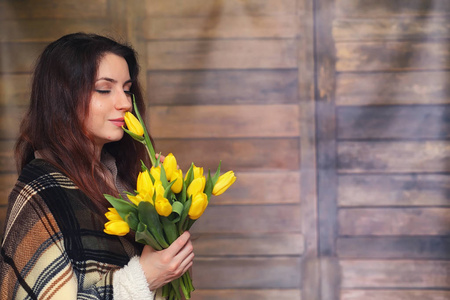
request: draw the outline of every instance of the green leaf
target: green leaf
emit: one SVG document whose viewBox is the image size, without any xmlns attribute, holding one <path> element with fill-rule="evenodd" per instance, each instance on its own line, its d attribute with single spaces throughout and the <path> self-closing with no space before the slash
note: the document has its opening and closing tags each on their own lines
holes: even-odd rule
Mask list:
<svg viewBox="0 0 450 300">
<path fill-rule="evenodd" d="M 205 186 L 204 193 L 207 195 L 208 203 L 210 198 L 211 197 L 214 185 L 213 185 L 212 180 L 209 169 L 208 171 L 208 174 Z"/>
<path fill-rule="evenodd" d="M 151 234 L 153 235 L 156 240 L 163 248 L 166 248 L 170 245 L 165 241 L 161 223 L 160 222 L 159 216 L 156 210 L 152 204 L 146 201 L 140 202 L 138 207 L 139 211 L 139 220 L 146 225 Z"/>
<path fill-rule="evenodd" d="M 194 167 L 194 163 L 191 163 L 191 165 L 186 176 L 185 185 L 187 188 L 190 185 L 194 178 L 193 167 Z"/>
<path fill-rule="evenodd" d="M 135 140 L 140 142 L 143 143 L 145 142 L 145 138 L 142 136 L 137 135 L 127 129 L 123 127 L 122 128 L 123 130 Z"/>
<path fill-rule="evenodd" d="M 123 220 L 126 220 L 126 216 L 131 212 L 137 215 L 138 213 L 137 207 L 135 205 L 120 198 L 117 198 L 113 196 L 106 194 L 104 194 L 104 196 L 107 200 L 117 211 Z"/>
<path fill-rule="evenodd" d="M 178 201 L 174 201 L 172 204 L 172 212 L 168 217 L 169 221 L 170 219 L 172 223 L 174 223 L 178 222 L 181 218 L 182 212 L 183 214 L 184 207 L 183 203 L 182 203 Z"/>
<path fill-rule="evenodd" d="M 180 233 L 181 235 L 186 229 L 186 221 L 188 218 L 188 214 L 192 201 L 192 197 L 188 197 L 190 198 L 184 203 L 183 213 L 182 211 L 181 217 L 178 223 L 178 230 Z"/>
<path fill-rule="evenodd" d="M 166 233 L 167 240 L 169 243 L 170 244 L 171 244 L 177 239 L 179 235 L 178 234 L 176 225 L 166 217 L 160 217 L 162 224 L 165 235 Z"/>
<path fill-rule="evenodd" d="M 136 231 L 135 238 L 136 242 L 151 246 L 153 249 L 158 250 L 162 250 L 163 248 L 158 243 L 156 240 L 148 230 L 146 225 L 142 223 L 139 223 Z"/>
<path fill-rule="evenodd" d="M 129 212 L 131 213 L 127 214 L 124 220 L 125 220 L 132 230 L 136 231 L 137 227 L 139 223 L 139 220 L 137 216 L 134 212 Z"/>
</svg>

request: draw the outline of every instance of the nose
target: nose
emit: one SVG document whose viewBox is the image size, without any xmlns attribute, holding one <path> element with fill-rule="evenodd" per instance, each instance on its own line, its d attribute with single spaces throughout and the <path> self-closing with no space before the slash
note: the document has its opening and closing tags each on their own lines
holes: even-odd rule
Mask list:
<svg viewBox="0 0 450 300">
<path fill-rule="evenodd" d="M 126 111 L 131 111 L 132 107 L 132 98 L 131 94 L 127 93 L 123 91 L 121 91 L 118 93 L 118 97 L 116 99 L 115 103 L 115 107 L 117 110 Z"/>
</svg>

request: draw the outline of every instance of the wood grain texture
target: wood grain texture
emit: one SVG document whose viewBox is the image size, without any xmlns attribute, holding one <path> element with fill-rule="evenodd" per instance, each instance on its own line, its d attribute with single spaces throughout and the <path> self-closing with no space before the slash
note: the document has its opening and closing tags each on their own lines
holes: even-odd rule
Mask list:
<svg viewBox="0 0 450 300">
<path fill-rule="evenodd" d="M 2 110 L 7 106 L 23 106 L 28 105 L 31 86 L 31 76 L 23 74 L 18 75 L 10 74 L 0 74 L 0 106 Z"/>
<path fill-rule="evenodd" d="M 355 105 L 388 105 L 411 104 L 439 104 L 450 103 L 450 87 L 447 83 L 450 77 L 450 72 L 434 71 L 428 72 L 424 72 L 364 73 L 365 74 L 343 73 L 337 74 L 336 85 L 336 102 L 338 106 Z"/>
<path fill-rule="evenodd" d="M 220 159 L 222 162 L 222 170 L 247 171 L 299 170 L 300 164 L 298 155 L 300 148 L 298 139 L 294 138 L 290 139 L 282 138 L 277 139 L 251 138 L 244 139 L 192 139 L 188 140 L 180 139 L 155 139 L 156 151 L 165 154 L 172 152 L 179 162 L 180 166 L 183 170 L 187 170 L 192 162 L 195 162 L 197 166 L 202 166 L 206 169 L 216 170 Z"/>
<path fill-rule="evenodd" d="M 260 40 L 214 40 L 210 41 L 206 40 L 186 41 L 156 41 L 147 43 L 147 66 L 148 70 L 175 70 L 190 69 L 194 70 L 205 69 L 271 69 L 278 68 L 282 69 L 297 68 L 296 45 L 294 39 L 262 39 Z"/>
<path fill-rule="evenodd" d="M 201 70 L 197 71 L 170 71 L 148 72 L 147 93 L 150 105 L 177 105 L 200 104 L 226 104 L 230 105 L 241 104 L 292 104 L 297 103 L 298 75 L 296 70 Z"/>
<path fill-rule="evenodd" d="M 370 1 L 364 0 L 336 0 L 336 16 L 341 17 L 364 18 L 390 17 L 411 16 L 409 15 L 418 16 L 443 15 L 450 15 L 450 5 L 448 1 L 444 0 L 395 0 L 397 1 L 387 0 Z"/>
<path fill-rule="evenodd" d="M 299 123 L 299 109 L 298 105 L 223 105 L 219 106 L 154 106 L 150 109 L 149 118 L 149 125 L 152 130 L 154 138 L 212 138 L 216 137 L 227 138 L 268 137 L 298 137 L 300 128 Z"/>
<path fill-rule="evenodd" d="M 352 259 L 433 259 L 437 260 L 441 259 L 450 260 L 450 237 L 446 236 L 402 236 L 396 237 L 384 236 L 374 237 L 340 237 L 337 241 L 338 256 L 343 259 L 347 258 Z"/>
<path fill-rule="evenodd" d="M 423 105 L 419 106 L 408 106 L 342 107 L 337 109 L 337 135 L 338 139 L 349 139 L 353 140 L 362 139 L 447 139 L 450 135 L 450 106 L 444 105 L 428 106 Z"/>
<path fill-rule="evenodd" d="M 377 300 L 381 299 L 386 300 L 406 300 L 404 299 L 413 300 L 445 300 L 450 298 L 450 291 L 428 290 L 372 290 L 368 290 L 343 290 L 341 293 L 341 300 L 358 300 L 362 299 L 367 300 Z"/>
<path fill-rule="evenodd" d="M 337 57 L 336 70 L 340 72 L 359 71 L 396 71 L 435 70 L 449 69 L 450 65 L 450 49 L 449 42 L 445 40 L 431 40 L 429 41 L 392 41 L 345 43 L 336 43 L 336 53 Z"/>
<path fill-rule="evenodd" d="M 48 18 L 53 19 L 76 19 L 99 18 L 103 18 L 107 16 L 108 10 L 108 0 L 80 0 L 75 2 L 67 0 L 37 1 L 29 0 L 23 1 L 0 1 L 0 19 L 4 20 L 19 19 L 44 19 Z"/>
<path fill-rule="evenodd" d="M 9 106 L 2 106 L 0 112 L 0 138 L 5 139 L 14 139 L 18 136 L 19 132 L 20 123 L 22 118 L 26 111 L 26 107 L 22 106 L 21 107 Z"/>
<path fill-rule="evenodd" d="M 431 207 L 429 208 L 358 208 L 340 209 L 338 214 L 339 222 L 339 234 L 343 236 L 394 236 L 398 235 L 407 236 L 433 235 L 437 236 L 450 234 L 450 208 L 443 208 Z"/>
<path fill-rule="evenodd" d="M 163 16 L 166 17 L 191 17 L 195 16 L 214 17 L 232 15 L 276 15 L 295 14 L 296 0 L 265 0 L 267 1 L 250 0 L 243 2 L 239 0 L 219 1 L 210 1 L 206 2 L 201 0 L 187 0 L 183 1 L 177 0 L 169 0 L 164 2 L 152 1 L 146 1 L 146 13 L 148 16 L 159 17 Z"/>
<path fill-rule="evenodd" d="M 450 26 L 448 18 L 444 17 L 412 17 L 414 18 L 402 17 L 404 18 L 350 19 L 338 19 L 333 22 L 333 35 L 336 41 L 340 42 L 345 41 L 380 40 L 418 39 L 425 39 L 446 38 L 450 37 Z"/>
<path fill-rule="evenodd" d="M 227 192 L 219 196 L 214 203 L 216 205 L 244 204 L 296 204 L 300 203 L 300 173 L 295 171 L 286 171 L 268 172 L 260 171 L 258 172 L 235 172 L 236 177 L 239 178 Z"/>
<path fill-rule="evenodd" d="M 365 206 L 373 207 L 380 206 L 450 206 L 450 176 L 443 174 L 416 174 L 394 175 L 341 175 L 338 179 L 338 202 L 340 207 Z"/>
<path fill-rule="evenodd" d="M 212 289 L 208 290 L 204 289 L 196 289 L 192 296 L 191 300 L 221 300 L 225 299 L 242 300 L 270 300 L 274 299 L 281 300 L 302 300 L 299 289 L 263 289 L 251 290 L 247 289 L 225 290 Z"/>
<path fill-rule="evenodd" d="M 3 58 L 0 62 L 0 70 L 2 70 L 2 73 L 28 73 L 32 72 L 35 63 L 38 57 L 48 43 L 37 43 L 25 42 L 23 43 L 3 43 L 0 45 L 1 49 L 2 57 Z"/>
<path fill-rule="evenodd" d="M 344 289 L 351 288 L 409 288 L 418 289 L 422 288 L 435 289 L 443 288 L 446 289 L 450 286 L 450 279 L 448 272 L 450 265 L 450 261 L 426 260 L 421 261 L 411 260 L 341 260 L 342 274 L 342 286 Z"/>
<path fill-rule="evenodd" d="M 242 15 L 244 16 L 223 16 L 216 18 L 201 17 L 197 18 L 188 18 L 184 17 L 176 18 L 172 18 L 150 17 L 144 21 L 143 27 L 145 26 L 146 30 L 142 30 L 143 38 L 149 40 L 191 39 L 257 38 L 294 38 L 296 34 L 296 20 L 295 15 L 288 15 L 266 16 Z"/>
<path fill-rule="evenodd" d="M 14 173 L 16 172 L 16 168 L 15 163 L 13 156 L 13 151 L 15 143 L 15 141 L 9 140 L 0 140 L 0 173 Z"/>
<path fill-rule="evenodd" d="M 220 289 L 227 289 L 231 288 L 238 289 L 291 289 L 298 288 L 301 280 L 300 267 L 300 258 L 296 257 L 276 257 L 272 258 L 260 257 L 249 257 L 221 259 L 222 258 L 202 258 L 194 259 L 193 277 L 194 287 L 201 289 L 209 289 L 213 288 Z"/>
<path fill-rule="evenodd" d="M 0 206 L 6 206 L 8 202 L 8 197 L 11 192 L 13 187 L 17 180 L 18 176 L 18 175 L 14 173 L 12 174 L 0 174 Z"/>
<path fill-rule="evenodd" d="M 211 234 L 203 234 L 198 237 L 193 236 L 193 243 L 196 257 L 225 256 L 256 256 L 260 255 L 271 256 L 298 256 L 304 254 L 304 236 L 299 233 L 291 233 L 261 234 L 248 233 L 244 234 L 225 234 L 219 235 Z"/>
<path fill-rule="evenodd" d="M 300 214 L 300 205 L 284 205 L 248 206 L 244 205 L 222 206 L 215 206 L 210 204 L 205 212 L 202 216 L 191 229 L 193 233 L 209 234 L 216 233 L 224 234 L 237 233 L 252 233 L 256 234 L 265 233 L 299 233 L 301 230 L 300 220 L 298 217 Z"/>
<path fill-rule="evenodd" d="M 422 141 L 372 142 L 340 142 L 338 145 L 338 171 L 341 173 L 373 173 L 377 172 L 390 173 L 412 173 L 416 172 L 423 173 L 448 172 L 450 165 L 450 159 L 448 156 L 450 149 L 450 144 L 446 141 L 433 141 Z"/>
<path fill-rule="evenodd" d="M 55 19 L 38 19 L 24 20 L 16 19 L 14 20 L 0 21 L 0 42 L 51 42 L 59 38 L 64 35 L 75 32 L 93 32 L 105 34 L 111 34 L 111 23 L 105 19 L 91 19 L 87 20 L 79 19 L 68 20 L 62 19 Z"/>
</svg>

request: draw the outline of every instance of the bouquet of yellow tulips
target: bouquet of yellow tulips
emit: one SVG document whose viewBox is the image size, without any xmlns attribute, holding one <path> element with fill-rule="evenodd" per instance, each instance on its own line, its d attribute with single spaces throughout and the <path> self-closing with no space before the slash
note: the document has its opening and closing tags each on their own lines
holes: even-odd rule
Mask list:
<svg viewBox="0 0 450 300">
<path fill-rule="evenodd" d="M 149 169 L 143 162 L 137 180 L 137 187 L 135 193 L 126 192 L 129 201 L 104 194 L 105 197 L 113 207 L 105 215 L 109 221 L 105 225 L 104 231 L 108 234 L 123 236 L 131 230 L 135 231 L 135 241 L 149 245 L 156 250 L 161 250 L 166 248 L 181 235 L 184 231 L 189 230 L 194 223 L 204 212 L 212 195 L 218 196 L 227 190 L 236 179 L 232 170 L 220 176 L 220 163 L 214 175 L 209 172 L 206 178 L 203 174 L 203 169 L 192 164 L 183 179 L 183 172 L 178 167 L 176 159 L 171 153 L 167 155 L 162 163 L 157 158 L 146 128 L 138 110 L 133 95 L 133 104 L 136 117 L 128 111 L 125 115 L 125 121 L 127 128 L 122 129 L 136 140 L 144 144 L 147 149 L 152 165 Z M 181 300 L 180 288 L 186 299 L 190 299 L 190 294 L 194 289 L 189 272 L 185 272 L 182 276 L 163 287 L 163 296 L 171 300 Z"/>
</svg>

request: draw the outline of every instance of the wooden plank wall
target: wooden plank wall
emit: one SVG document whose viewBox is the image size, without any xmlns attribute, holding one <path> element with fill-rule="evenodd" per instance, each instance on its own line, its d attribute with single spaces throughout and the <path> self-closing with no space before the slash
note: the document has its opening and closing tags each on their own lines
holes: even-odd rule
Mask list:
<svg viewBox="0 0 450 300">
<path fill-rule="evenodd" d="M 28 102 L 30 72 L 37 55 L 47 43 L 69 32 L 82 31 L 111 35 L 130 41 L 138 51 L 142 68 L 142 80 L 146 89 L 150 115 L 148 121 L 158 151 L 164 153 L 173 152 L 185 171 L 192 161 L 206 169 L 215 169 L 222 159 L 222 170 L 235 170 L 238 180 L 231 190 L 216 199 L 194 228 L 196 258 L 193 273 L 196 290 L 192 299 L 301 299 L 302 259 L 307 250 L 314 256 L 315 240 L 315 197 L 314 126 L 314 103 L 309 91 L 312 80 L 312 47 L 310 43 L 299 45 L 299 29 L 311 28 L 312 14 L 304 10 L 311 7 L 310 1 L 289 0 L 209 1 L 198 0 L 134 1 L 109 0 L 39 1 L 0 1 L 0 108 L 0 223 L 4 222 L 7 196 L 16 178 L 12 149 L 19 120 Z M 307 158 L 308 173 L 314 176 L 300 178 L 300 157 Z M 313 41 L 311 29 L 308 34 L 301 34 L 304 41 Z M 308 62 L 298 67 L 298 55 Z M 305 202 L 301 202 L 301 194 L 310 195 Z M 302 226 L 311 228 L 305 236 Z M 308 146 L 301 150 L 302 143 Z"/>
<path fill-rule="evenodd" d="M 450 91 L 448 87 L 450 54 L 450 3 L 444 0 L 410 1 L 391 1 L 335 0 L 335 16 L 332 28 L 336 51 L 336 85 L 335 104 L 336 108 L 338 229 L 337 250 L 341 268 L 341 300 L 364 299 L 450 299 L 450 260 L 450 204 L 449 113 Z"/>
<path fill-rule="evenodd" d="M 191 0 L 182 2 L 170 0 L 166 1 L 147 1 L 144 18 L 138 30 L 140 43 L 144 44 L 146 52 L 147 90 L 150 107 L 149 124 L 158 149 L 164 153 L 173 152 L 185 170 L 191 162 L 214 169 L 221 158 L 223 170 L 234 169 L 238 178 L 234 188 L 210 203 L 207 214 L 200 219 L 193 231 L 198 238 L 195 242 L 196 259 L 193 271 L 197 289 L 194 299 L 300 299 L 301 261 L 305 243 L 301 228 L 300 187 L 300 108 L 298 100 L 297 25 L 296 0 L 241 1 L 215 1 Z"/>
</svg>

